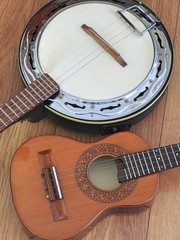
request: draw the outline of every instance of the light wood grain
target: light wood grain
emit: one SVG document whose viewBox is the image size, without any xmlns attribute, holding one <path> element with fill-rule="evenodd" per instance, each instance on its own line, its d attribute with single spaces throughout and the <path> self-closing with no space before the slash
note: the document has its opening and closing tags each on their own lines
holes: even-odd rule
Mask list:
<svg viewBox="0 0 180 240">
<path fill-rule="evenodd" d="M 165 173 L 161 174 L 160 189 L 155 202 L 152 208 L 151 212 L 149 228 L 148 239 L 153 239 L 155 240 L 162 239 L 166 240 L 171 239 L 178 240 L 180 237 L 180 230 L 179 226 L 180 222 L 178 206 L 180 205 L 180 182 L 179 173 L 178 169 Z M 180 83 L 179 79 L 180 73 L 180 61 L 179 63 L 180 55 L 180 13 L 177 19 L 177 29 L 175 37 L 174 45 L 175 53 L 175 63 L 174 72 L 171 83 L 168 89 L 166 106 L 163 125 L 161 139 L 161 145 L 165 145 L 170 143 L 179 141 L 180 137 L 180 115 L 179 98 Z M 160 233 L 159 229 L 166 229 L 166 231 Z M 171 223 L 174 223 L 173 229 Z M 159 206 L 162 204 L 163 208 Z"/>
<path fill-rule="evenodd" d="M 152 207 L 142 212 L 130 214 L 118 214 L 107 217 L 97 224 L 88 235 L 86 235 L 82 240 L 92 240 L 96 239 L 101 240 L 154 240 L 158 239 L 167 240 L 180 240 L 180 234 L 179 228 L 180 222 L 179 208 L 180 200 L 180 181 L 178 175 L 179 168 L 165 173 L 162 173 L 160 177 L 160 188 Z M 174 143 L 180 140 L 180 132 L 179 128 L 180 110 L 179 106 L 180 98 L 179 94 L 180 90 L 180 30 L 180 13 L 178 0 L 145 0 L 144 2 L 160 16 L 168 30 L 174 44 L 175 60 L 175 65 L 173 74 L 170 85 L 166 94 L 161 102 L 155 110 L 145 119 L 131 129 L 145 138 L 149 143 L 153 147 L 170 143 Z M 0 136 L 0 144 L 1 148 L 0 157 L 0 194 L 1 198 L 0 205 L 0 240 L 25 240 L 29 239 L 24 230 L 17 216 L 12 202 L 11 191 L 9 181 L 9 169 L 12 157 L 19 145 L 28 139 L 33 136 L 48 134 L 53 134 L 65 136 L 76 140 L 89 142 L 102 138 L 100 136 L 82 133 L 58 125 L 47 119 L 43 119 L 40 123 L 34 124 L 28 122 L 18 123 L 5 131 Z M 44 0 L 32 1 L 2 0 L 0 4 L 0 93 L 0 103 L 4 103 L 17 92 L 23 89 L 23 85 L 18 68 L 18 47 L 21 35 L 24 28 L 30 18 L 43 5 L 48 2 Z"/>
</svg>

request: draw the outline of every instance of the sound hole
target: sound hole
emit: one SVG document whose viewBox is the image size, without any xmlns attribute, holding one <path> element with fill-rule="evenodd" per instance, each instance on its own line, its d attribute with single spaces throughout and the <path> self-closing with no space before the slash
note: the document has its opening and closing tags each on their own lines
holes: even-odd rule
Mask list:
<svg viewBox="0 0 180 240">
<path fill-rule="evenodd" d="M 127 152 L 125 149 L 115 144 L 105 143 L 100 144 L 96 144 L 92 146 L 82 153 L 77 162 L 75 170 L 75 175 L 77 183 L 82 192 L 88 197 L 93 200 L 99 202 L 107 203 L 116 202 L 121 200 L 127 197 L 133 191 L 136 186 L 137 182 L 133 180 L 134 181 L 128 181 L 124 183 L 119 184 L 117 177 L 117 172 L 121 169 L 125 169 L 121 161 L 122 160 L 115 160 L 116 157 L 126 154 Z M 104 174 L 104 169 L 106 171 Z M 114 169 L 114 171 L 111 170 Z"/>
<path fill-rule="evenodd" d="M 123 166 L 121 161 L 120 160 L 116 160 L 116 158 L 112 156 L 101 156 L 94 160 L 90 166 L 89 171 L 89 177 L 92 183 L 99 189 L 108 191 L 117 189 L 120 185 L 120 184 L 118 181 L 117 175 L 118 171 L 119 170 L 123 169 Z"/>
</svg>

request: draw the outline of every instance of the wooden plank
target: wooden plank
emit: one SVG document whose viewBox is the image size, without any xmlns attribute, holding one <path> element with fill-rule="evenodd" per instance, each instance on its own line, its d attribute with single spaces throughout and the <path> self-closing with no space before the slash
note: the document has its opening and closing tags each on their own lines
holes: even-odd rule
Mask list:
<svg viewBox="0 0 180 240">
<path fill-rule="evenodd" d="M 155 201 L 151 211 L 150 223 L 148 235 L 148 240 L 164 239 L 165 240 L 172 239 L 176 240 L 180 239 L 180 230 L 179 226 L 180 222 L 179 212 L 180 198 L 180 188 L 179 169 L 175 169 L 168 172 L 164 172 L 161 176 L 160 181 L 160 190 Z M 175 59 L 175 64 L 174 71 L 171 82 L 168 89 L 167 100 L 165 111 L 164 121 L 163 126 L 162 132 L 161 145 L 165 145 L 173 143 L 179 142 L 180 138 L 180 120 L 180 109 L 179 105 L 180 99 L 180 83 L 179 79 L 180 73 L 180 19 L 180 13 L 178 16 L 178 21 L 174 47 Z"/>
<path fill-rule="evenodd" d="M 151 114 L 147 116 L 144 120 L 139 123 L 133 128 L 135 132 L 139 134 L 146 139 L 151 147 L 156 147 L 160 144 L 160 140 L 161 136 L 165 109 L 166 103 L 166 93 L 165 95 L 158 106 L 157 106 Z M 173 0 L 175 1 L 171 1 L 172 5 L 168 0 L 165 1 L 157 0 L 150 1 L 148 0 L 142 1 L 149 6 L 161 19 L 167 30 L 173 43 L 174 42 L 177 24 L 177 16 L 179 8 L 179 1 Z M 173 13 L 170 18 L 168 13 Z"/>
</svg>

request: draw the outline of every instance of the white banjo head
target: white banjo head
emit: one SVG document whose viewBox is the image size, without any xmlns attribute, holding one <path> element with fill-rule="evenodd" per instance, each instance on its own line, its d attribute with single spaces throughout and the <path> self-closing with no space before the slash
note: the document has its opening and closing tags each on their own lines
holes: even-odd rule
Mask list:
<svg viewBox="0 0 180 240">
<path fill-rule="evenodd" d="M 102 101 L 119 97 L 135 89 L 138 85 L 142 83 L 150 71 L 154 60 L 154 46 L 150 35 L 148 32 L 141 37 L 131 28 L 125 22 L 118 14 L 119 7 L 108 4 L 92 2 L 71 7 L 54 17 L 47 25 L 43 31 L 40 39 L 37 52 L 40 66 L 43 72 L 47 73 L 58 82 L 62 90 L 76 98 L 81 99 L 95 101 Z M 86 24 L 94 29 L 112 46 L 117 50 L 127 63 L 127 66 L 123 68 L 119 63 L 115 61 L 109 53 L 108 53 L 83 31 L 81 24 Z M 136 17 L 128 12 L 125 12 L 128 18 L 139 29 L 142 31 L 146 28 L 141 21 Z"/>
<path fill-rule="evenodd" d="M 67 1 L 65 4 L 58 1 L 53 1 L 40 10 L 30 22 L 27 26 L 23 34 L 20 46 L 20 68 L 26 84 L 30 83 L 38 76 L 44 73 L 48 73 L 60 86 L 61 91 L 59 95 L 48 104 L 47 108 L 56 114 L 66 119 L 81 123 L 93 124 L 116 123 L 139 117 L 147 111 L 157 102 L 164 92 L 167 86 L 172 68 L 172 46 L 168 35 L 160 19 L 150 10 L 144 5 L 133 0 L 119 1 Z M 117 53 L 124 59 L 127 64 L 124 68 L 113 58 L 111 54 L 107 51 L 80 27 L 85 24 L 92 28 Z"/>
</svg>

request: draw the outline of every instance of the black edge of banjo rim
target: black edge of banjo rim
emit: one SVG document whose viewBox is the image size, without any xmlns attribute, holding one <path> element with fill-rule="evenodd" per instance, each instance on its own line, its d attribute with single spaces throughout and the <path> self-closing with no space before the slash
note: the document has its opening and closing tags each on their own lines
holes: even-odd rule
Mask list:
<svg viewBox="0 0 180 240">
<path fill-rule="evenodd" d="M 63 115 L 58 114 L 58 117 L 54 110 L 53 111 L 46 106 L 46 116 L 51 119 L 55 122 L 64 126 L 69 127 L 82 132 L 97 133 L 103 135 L 115 133 L 117 132 L 130 130 L 132 126 L 140 121 L 150 114 L 160 102 L 162 98 L 165 93 L 165 91 L 163 91 L 162 95 L 149 107 L 145 110 L 138 114 L 138 112 L 135 117 L 131 115 L 125 119 L 117 119 L 113 121 L 99 122 L 93 122 L 83 121 L 67 117 Z"/>
</svg>

